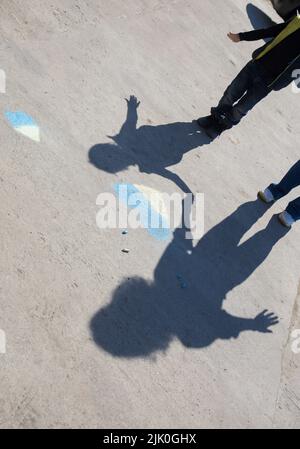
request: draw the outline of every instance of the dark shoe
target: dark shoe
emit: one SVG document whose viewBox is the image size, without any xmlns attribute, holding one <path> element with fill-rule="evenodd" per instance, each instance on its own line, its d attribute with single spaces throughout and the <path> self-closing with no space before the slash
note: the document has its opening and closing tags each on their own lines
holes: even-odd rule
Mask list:
<svg viewBox="0 0 300 449">
<path fill-rule="evenodd" d="M 233 108 L 229 108 L 228 106 L 228 108 L 220 110 L 217 108 L 211 108 L 211 114 L 215 121 L 216 121 L 222 125 L 223 127 L 224 125 L 224 129 L 230 129 L 236 124 L 232 122 L 230 116 L 230 110 Z"/>
<path fill-rule="evenodd" d="M 217 123 L 216 122 L 215 118 L 211 115 L 205 117 L 201 117 L 197 120 L 196 121 L 197 123 L 200 127 L 205 129 L 210 127 Z"/>
<path fill-rule="evenodd" d="M 217 122 L 214 122 L 210 127 L 206 128 L 205 129 L 206 134 L 211 138 L 214 139 L 218 137 L 227 129 L 228 129 L 226 126 Z"/>
</svg>

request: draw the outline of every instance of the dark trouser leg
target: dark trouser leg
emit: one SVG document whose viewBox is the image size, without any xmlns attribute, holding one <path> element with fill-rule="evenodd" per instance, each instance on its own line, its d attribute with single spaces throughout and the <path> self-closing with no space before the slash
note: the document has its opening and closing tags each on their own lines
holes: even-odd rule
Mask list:
<svg viewBox="0 0 300 449">
<path fill-rule="evenodd" d="M 300 161 L 297 161 L 292 167 L 280 182 L 279 184 L 272 184 L 268 187 L 271 192 L 276 200 L 277 200 L 284 196 L 288 194 L 291 190 L 300 185 Z"/>
<path fill-rule="evenodd" d="M 219 102 L 218 107 L 213 109 L 220 110 L 227 110 L 231 108 L 245 93 L 252 83 L 251 75 L 252 73 L 250 69 L 251 61 L 243 68 L 229 86 L 228 86 Z"/>
<path fill-rule="evenodd" d="M 249 111 L 258 103 L 269 94 L 270 90 L 265 86 L 258 83 L 254 82 L 251 87 L 237 104 L 233 106 L 232 110 L 229 112 L 230 122 L 234 125 L 238 124 L 242 118 L 246 116 Z"/>
<path fill-rule="evenodd" d="M 244 68 L 226 90 L 217 107 L 211 110 L 212 115 L 216 117 L 219 121 L 229 128 L 239 123 L 242 118 L 260 101 L 267 96 L 270 90 L 262 79 L 254 63 L 251 60 Z"/>
<path fill-rule="evenodd" d="M 295 220 L 300 220 L 300 197 L 297 198 L 297 199 L 289 203 L 289 204 L 286 210 L 294 219 Z"/>
</svg>

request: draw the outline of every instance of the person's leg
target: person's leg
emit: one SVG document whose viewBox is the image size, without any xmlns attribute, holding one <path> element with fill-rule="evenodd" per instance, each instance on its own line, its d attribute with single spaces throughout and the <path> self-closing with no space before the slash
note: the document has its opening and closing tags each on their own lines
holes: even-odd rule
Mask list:
<svg viewBox="0 0 300 449">
<path fill-rule="evenodd" d="M 233 106 L 232 110 L 227 114 L 227 119 L 229 119 L 232 125 L 237 125 L 242 119 L 242 118 L 246 116 L 250 110 L 264 98 L 269 94 L 270 90 L 265 85 L 260 82 L 256 82 L 254 81 L 253 85 L 250 87 L 242 98 L 237 104 Z"/>
<path fill-rule="evenodd" d="M 242 97 L 237 100 L 234 105 L 226 109 L 226 107 L 221 108 L 221 115 L 219 111 L 217 117 L 219 121 L 229 128 L 239 123 L 242 118 L 260 101 L 268 95 L 271 90 L 263 80 L 257 68 L 253 62 L 250 62 L 245 68 L 245 72 L 241 78 L 243 78 L 242 88 L 239 93 L 244 90 Z M 231 92 L 230 101 L 235 98 Z M 212 110 L 212 114 L 216 111 Z M 237 93 L 238 89 L 234 92 Z"/>
<path fill-rule="evenodd" d="M 298 198 L 291 202 L 289 204 L 286 210 L 287 213 L 290 214 L 292 218 L 296 221 L 296 220 L 300 220 L 300 197 L 298 197 Z"/>
<path fill-rule="evenodd" d="M 272 194 L 274 198 L 274 200 L 277 200 L 288 194 L 291 190 L 300 185 L 300 160 L 293 165 L 293 166 L 283 178 L 280 182 L 279 184 L 271 184 L 268 188 Z"/>
<path fill-rule="evenodd" d="M 250 66 L 253 62 L 249 62 L 239 73 L 229 86 L 228 86 L 219 102 L 217 107 L 213 107 L 211 110 L 212 116 L 218 116 L 226 111 L 230 110 L 233 106 L 245 93 L 251 84 L 252 80 L 251 79 L 251 73 Z"/>
</svg>

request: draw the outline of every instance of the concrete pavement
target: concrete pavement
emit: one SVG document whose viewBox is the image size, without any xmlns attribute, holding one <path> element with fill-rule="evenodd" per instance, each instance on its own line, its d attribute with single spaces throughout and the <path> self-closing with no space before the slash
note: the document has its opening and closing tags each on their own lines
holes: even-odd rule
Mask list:
<svg viewBox="0 0 300 449">
<path fill-rule="evenodd" d="M 187 0 L 99 0 L 54 0 L 47 4 L 36 1 L 5 0 L 1 2 L 1 68 L 6 74 L 6 90 L 1 96 L 1 203 L 2 229 L 0 259 L 1 287 L 0 327 L 6 334 L 6 354 L 0 354 L 0 427 L 55 427 L 250 428 L 300 428 L 300 355 L 292 351 L 291 332 L 300 328 L 299 303 L 300 224 L 285 235 L 271 216 L 286 207 L 286 198 L 269 209 L 256 202 L 257 190 L 280 178 L 299 157 L 299 95 L 290 88 L 271 94 L 238 126 L 211 143 L 203 133 L 194 141 L 192 120 L 208 113 L 232 78 L 238 73 L 258 44 L 246 42 L 235 45 L 226 38 L 227 31 L 245 31 L 264 17 L 242 0 Z M 193 246 L 177 231 L 166 241 L 158 241 L 142 229 L 122 235 L 120 230 L 99 230 L 96 225 L 96 198 L 100 192 L 113 192 L 115 183 L 139 184 L 165 192 L 183 191 L 185 185 L 193 192 L 205 193 L 205 237 Z M 108 136 L 116 136 L 125 120 L 127 108 L 124 98 L 134 94 L 141 103 L 138 109 L 139 144 L 123 153 Z M 271 333 L 252 331 L 253 319 L 266 308 L 281 319 Z M 5 112 L 22 111 L 34 119 L 26 125 L 34 129 L 35 141 L 20 133 L 20 122 L 8 122 Z M 252 2 L 275 21 L 281 20 L 266 0 Z M 178 287 L 177 273 L 187 278 L 187 289 Z M 122 253 L 124 247 L 131 249 L 128 254 Z"/>
</svg>

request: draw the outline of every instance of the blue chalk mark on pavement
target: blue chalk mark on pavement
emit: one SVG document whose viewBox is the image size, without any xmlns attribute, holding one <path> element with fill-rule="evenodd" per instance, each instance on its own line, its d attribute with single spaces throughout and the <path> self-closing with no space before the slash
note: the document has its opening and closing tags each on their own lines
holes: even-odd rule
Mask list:
<svg viewBox="0 0 300 449">
<path fill-rule="evenodd" d="M 33 118 L 27 114 L 23 112 L 18 112 L 20 111 L 14 112 L 7 111 L 6 110 L 5 115 L 7 119 L 14 128 L 18 128 L 22 126 L 29 126 L 36 127 L 37 125 Z"/>
<path fill-rule="evenodd" d="M 132 184 L 116 184 L 114 187 L 116 193 L 119 200 L 125 204 L 127 204 L 128 208 L 134 209 L 138 208 L 140 219 L 141 224 L 148 232 L 152 237 L 158 240 L 166 240 L 170 238 L 171 233 L 170 228 L 165 217 L 164 217 L 152 207 L 151 202 L 147 197 Z M 139 201 L 133 205 L 130 202 L 130 196 L 137 194 Z M 160 227 L 153 227 L 152 223 L 158 223 Z"/>
</svg>

